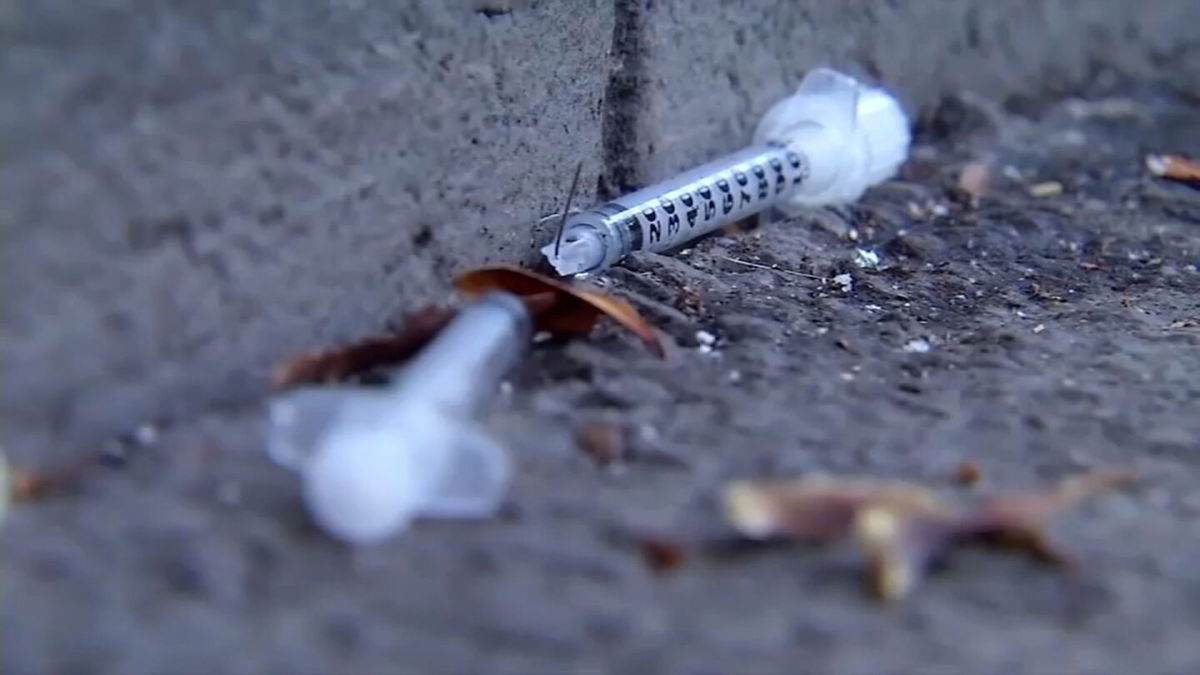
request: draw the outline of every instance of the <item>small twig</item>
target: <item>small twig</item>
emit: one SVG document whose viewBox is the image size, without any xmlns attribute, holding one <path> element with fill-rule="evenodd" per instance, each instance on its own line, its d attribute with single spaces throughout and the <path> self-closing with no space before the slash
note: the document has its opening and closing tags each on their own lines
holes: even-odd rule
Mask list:
<svg viewBox="0 0 1200 675">
<path fill-rule="evenodd" d="M 758 269 L 776 272 L 787 275 L 792 275 L 826 282 L 827 278 L 821 276 L 809 274 L 792 270 L 784 269 L 751 262 L 730 257 L 723 257 L 724 260 L 730 262 Z"/>
</svg>

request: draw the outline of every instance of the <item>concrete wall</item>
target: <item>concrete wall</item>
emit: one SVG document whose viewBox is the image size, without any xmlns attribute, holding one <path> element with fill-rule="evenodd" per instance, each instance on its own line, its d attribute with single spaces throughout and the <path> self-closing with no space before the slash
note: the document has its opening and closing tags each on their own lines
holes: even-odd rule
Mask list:
<svg viewBox="0 0 1200 675">
<path fill-rule="evenodd" d="M 1195 34 L 1200 8 L 1194 0 L 1111 0 L 691 2 L 604 0 L 473 2 L 339 0 L 230 2 L 21 0 L 0 9 L 3 161 L 0 171 L 2 428 L 11 455 L 45 458 L 146 420 L 175 418 L 205 407 L 246 404 L 263 393 L 269 364 L 281 354 L 376 328 L 396 311 L 445 294 L 454 271 L 488 260 L 531 260 L 537 237 L 530 224 L 559 205 L 575 163 L 583 162 L 586 191 L 616 192 L 743 144 L 758 116 L 811 66 L 826 63 L 878 78 L 899 92 L 914 111 L 961 87 L 995 97 L 1074 89 L 1106 73 L 1146 75 L 1194 87 L 1200 67 Z"/>
</svg>

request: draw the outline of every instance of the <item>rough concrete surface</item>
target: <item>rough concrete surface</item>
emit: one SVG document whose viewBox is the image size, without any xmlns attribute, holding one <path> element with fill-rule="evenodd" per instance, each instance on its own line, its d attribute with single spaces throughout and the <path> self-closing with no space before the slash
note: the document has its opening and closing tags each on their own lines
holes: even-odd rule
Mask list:
<svg viewBox="0 0 1200 675">
<path fill-rule="evenodd" d="M 451 271 L 487 259 L 522 258 L 531 247 L 529 224 L 566 189 L 574 163 L 585 160 L 588 180 L 595 182 L 612 8 L 599 2 L 578 2 L 570 14 L 546 2 L 492 17 L 464 2 L 278 2 L 245 3 L 23 3 L 7 17 L 3 81 L 11 92 L 3 101 L 4 278 L 3 349 L 6 428 L 65 443 L 80 442 L 148 417 L 168 417 L 249 400 L 261 392 L 267 365 L 280 351 L 351 335 L 398 306 L 443 291 Z"/>
<path fill-rule="evenodd" d="M 726 3 L 219 3 L 12 3 L 4 8 L 2 82 L 24 95 L 2 99 L 4 448 L 19 465 L 45 464 L 110 447 L 72 490 L 15 508 L 0 534 L 0 672 L 36 672 L 1194 672 L 1200 664 L 1200 460 L 1200 271 L 1200 191 L 1146 176 L 1145 151 L 1200 152 L 1195 3 Z M 673 256 L 639 255 L 600 281 L 637 304 L 671 341 L 670 359 L 658 361 L 613 327 L 584 342 L 540 345 L 518 369 L 487 421 L 517 460 L 517 475 L 502 517 L 479 523 L 428 522 L 380 548 L 352 551 L 325 538 L 305 516 L 295 479 L 262 455 L 262 378 L 276 356 L 376 329 L 399 311 L 444 295 L 451 273 L 484 260 L 532 260 L 533 220 L 557 206 L 576 161 L 599 192 L 635 184 L 737 145 L 764 108 L 820 60 L 894 84 L 920 120 L 913 157 L 898 179 L 870 192 L 860 204 L 703 242 Z M 1085 563 L 1075 577 L 1011 556 L 964 552 L 898 607 L 879 607 L 861 589 L 861 561 L 850 551 L 783 547 L 725 559 L 693 558 L 668 576 L 648 571 L 626 536 L 630 530 L 685 531 L 714 522 L 713 495 L 726 478 L 823 472 L 911 478 L 946 487 L 959 461 L 981 465 L 985 490 L 1028 489 L 1094 466 L 1134 467 L 1140 485 L 1064 516 L 1052 532 Z M 595 418 L 622 425 L 635 452 L 619 471 L 597 469 L 574 445 L 572 432 Z M 991 193 L 975 205 L 952 187 L 964 163 L 982 160 L 994 167 Z M 159 424 L 158 439 L 106 439 L 145 420 Z M 857 247 L 880 253 L 879 270 L 854 265 Z M 1030 185 L 1059 180 L 1061 196 L 1031 197 Z M 698 350 L 698 330 L 718 337 L 713 354 Z M 928 354 L 903 350 L 912 339 L 928 340 Z M 845 272 L 851 289 L 824 280 Z"/>
</svg>

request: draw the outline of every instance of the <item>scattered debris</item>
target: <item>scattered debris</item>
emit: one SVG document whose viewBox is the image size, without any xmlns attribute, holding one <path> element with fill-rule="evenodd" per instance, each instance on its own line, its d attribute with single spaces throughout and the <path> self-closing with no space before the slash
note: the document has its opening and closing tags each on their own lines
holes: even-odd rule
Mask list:
<svg viewBox="0 0 1200 675">
<path fill-rule="evenodd" d="M 902 347 L 902 351 L 909 353 L 919 353 L 921 354 L 928 353 L 933 349 L 931 344 L 926 338 L 917 338 L 907 341 Z"/>
<path fill-rule="evenodd" d="M 1028 191 L 1031 196 L 1041 198 L 1047 198 L 1061 195 L 1064 191 L 1064 187 L 1062 183 L 1058 181 L 1045 181 L 1029 186 Z"/>
<path fill-rule="evenodd" d="M 490 291 L 503 291 L 521 297 L 530 309 L 536 329 L 558 335 L 585 336 L 590 333 L 600 315 L 606 316 L 633 332 L 656 356 L 665 357 L 665 350 L 658 334 L 639 314 L 631 304 L 621 299 L 593 290 L 551 279 L 515 266 L 501 265 L 476 269 L 460 275 L 455 282 L 460 293 L 468 299 L 476 299 Z"/>
<path fill-rule="evenodd" d="M 1156 155 L 1147 155 L 1145 164 L 1150 173 L 1156 176 L 1186 182 L 1200 182 L 1200 162 L 1178 155 L 1160 154 Z"/>
<path fill-rule="evenodd" d="M 159 428 L 154 423 L 146 422 L 136 427 L 132 434 L 132 438 L 139 446 L 148 446 L 154 444 L 159 439 Z"/>
<path fill-rule="evenodd" d="M 980 199 L 989 193 L 992 174 L 992 170 L 989 164 L 982 162 L 972 162 L 963 166 L 959 174 L 957 184 L 958 188 L 968 195 L 973 203 L 977 204 Z"/>
<path fill-rule="evenodd" d="M 620 426 L 611 422 L 599 420 L 591 420 L 583 424 L 577 432 L 576 441 L 581 450 L 598 466 L 607 467 L 622 462 L 627 458 L 628 452 L 624 429 Z"/>
<path fill-rule="evenodd" d="M 954 481 L 965 486 L 972 487 L 978 484 L 981 480 L 983 476 L 983 472 L 980 466 L 973 462 L 962 462 L 957 467 L 954 474 Z"/>
<path fill-rule="evenodd" d="M 709 332 L 704 330 L 700 330 L 695 333 L 695 338 L 697 342 L 699 352 L 705 354 L 712 353 L 718 340 L 716 336 Z"/>
<path fill-rule="evenodd" d="M 85 467 L 84 463 L 78 463 L 57 470 L 33 472 L 10 466 L 6 467 L 8 496 L 9 501 L 13 503 L 44 498 L 54 493 L 60 492 L 76 482 L 84 471 Z"/>
<path fill-rule="evenodd" d="M 843 273 L 834 276 L 831 280 L 833 284 L 839 287 L 842 292 L 848 294 L 852 292 L 853 288 L 853 278 L 851 274 L 847 273 Z"/>
<path fill-rule="evenodd" d="M 1035 299 L 1058 303 L 1063 303 L 1067 302 L 1066 298 L 1060 295 L 1050 293 L 1044 290 L 1040 283 L 1033 281 L 1030 284 L 1030 296 Z"/>
<path fill-rule="evenodd" d="M 457 313 L 456 309 L 442 306 L 428 305 L 408 315 L 403 322 L 404 329 L 400 332 L 368 337 L 348 344 L 287 358 L 277 365 L 273 374 L 273 386 L 279 390 L 301 385 L 343 381 L 353 376 L 377 369 L 400 364 L 415 354 L 452 320 Z"/>
<path fill-rule="evenodd" d="M 648 568 L 657 573 L 668 572 L 677 568 L 681 565 L 685 557 L 684 547 L 678 542 L 656 538 L 645 538 L 638 541 L 642 557 Z"/>
<path fill-rule="evenodd" d="M 1045 325 L 1040 323 L 1032 327 L 1032 333 L 1039 334 L 1045 330 Z"/>
<path fill-rule="evenodd" d="M 1109 472 L 1088 474 L 1064 481 L 1046 493 L 991 497 L 964 508 L 953 507 L 922 486 L 903 482 L 881 482 L 856 479 L 808 478 L 789 481 L 735 482 L 726 487 L 723 502 L 727 521 L 744 536 L 755 540 L 784 539 L 823 544 L 852 538 L 869 557 L 871 587 L 877 596 L 888 601 L 902 598 L 912 590 L 927 570 L 957 547 L 970 544 L 983 544 L 1025 551 L 1042 560 L 1068 565 L 1070 560 L 1050 543 L 1042 530 L 1047 519 L 1090 496 L 1128 484 L 1134 478 L 1128 473 Z"/>
<path fill-rule="evenodd" d="M 676 308 L 685 313 L 693 317 L 705 314 L 705 306 L 703 297 L 699 291 L 690 285 L 683 285 L 680 290 L 675 303 Z"/>
<path fill-rule="evenodd" d="M 857 266 L 864 269 L 878 269 L 880 262 L 880 256 L 874 251 L 868 249 L 858 248 L 855 251 L 854 261 Z"/>
</svg>

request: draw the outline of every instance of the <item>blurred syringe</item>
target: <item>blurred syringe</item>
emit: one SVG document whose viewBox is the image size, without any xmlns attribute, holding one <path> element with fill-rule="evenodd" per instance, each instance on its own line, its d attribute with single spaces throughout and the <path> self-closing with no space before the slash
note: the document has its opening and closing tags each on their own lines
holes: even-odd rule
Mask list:
<svg viewBox="0 0 1200 675">
<path fill-rule="evenodd" d="M 377 390 L 358 387 L 309 387 L 281 393 L 271 401 L 268 452 L 277 463 L 295 470 L 303 477 L 305 500 L 316 522 L 334 537 L 356 544 L 374 544 L 406 529 L 415 517 L 476 518 L 493 515 L 505 494 L 511 471 L 506 451 L 477 424 L 477 415 L 504 375 L 519 360 L 531 338 L 531 318 L 523 302 L 512 294 L 496 292 L 463 309 L 411 362 L 397 372 L 390 386 Z"/>
<path fill-rule="evenodd" d="M 891 177 L 907 155 L 910 139 L 908 121 L 898 102 L 884 90 L 865 86 L 853 78 L 823 67 L 808 73 L 795 94 L 775 104 L 759 124 L 751 147 L 592 209 L 568 215 L 554 241 L 541 250 L 559 274 L 565 276 L 600 271 L 634 251 L 663 251 L 675 248 L 702 235 L 772 207 L 790 215 L 806 207 L 845 203 L 857 199 L 867 188 Z"/>
</svg>

